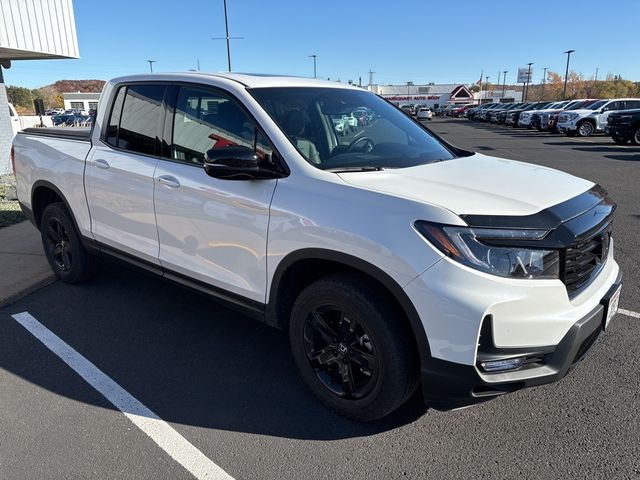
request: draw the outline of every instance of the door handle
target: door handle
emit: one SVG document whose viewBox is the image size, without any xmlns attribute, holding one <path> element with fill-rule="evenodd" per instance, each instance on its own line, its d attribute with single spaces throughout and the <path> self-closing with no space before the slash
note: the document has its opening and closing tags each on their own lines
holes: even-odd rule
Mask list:
<svg viewBox="0 0 640 480">
<path fill-rule="evenodd" d="M 168 187 L 173 188 L 179 188 L 180 184 L 178 180 L 174 177 L 169 175 L 164 175 L 157 178 L 158 182 Z"/>
<path fill-rule="evenodd" d="M 95 166 L 102 169 L 108 169 L 110 166 L 108 162 L 106 160 L 102 159 L 95 159 L 94 162 Z"/>
</svg>

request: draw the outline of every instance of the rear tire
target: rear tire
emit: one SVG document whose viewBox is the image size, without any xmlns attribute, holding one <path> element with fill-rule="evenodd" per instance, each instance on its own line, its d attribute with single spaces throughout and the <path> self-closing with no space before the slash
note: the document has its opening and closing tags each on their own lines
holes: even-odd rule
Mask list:
<svg viewBox="0 0 640 480">
<path fill-rule="evenodd" d="M 371 421 L 384 417 L 402 405 L 415 391 L 418 385 L 418 361 L 410 331 L 405 325 L 404 321 L 379 289 L 367 283 L 366 279 L 356 275 L 333 275 L 316 281 L 304 289 L 295 302 L 292 311 L 290 325 L 290 340 L 293 357 L 304 381 L 322 402 L 340 415 L 359 421 Z"/>
<path fill-rule="evenodd" d="M 640 145 L 640 127 L 638 127 L 635 131 L 633 136 L 632 136 L 631 140 L 634 145 Z"/>
<path fill-rule="evenodd" d="M 80 283 L 87 280 L 91 273 L 91 260 L 82 243 L 71 216 L 63 203 L 57 202 L 47 206 L 44 210 L 40 224 L 41 235 L 44 251 L 51 268 L 58 279 L 71 284 Z"/>
</svg>

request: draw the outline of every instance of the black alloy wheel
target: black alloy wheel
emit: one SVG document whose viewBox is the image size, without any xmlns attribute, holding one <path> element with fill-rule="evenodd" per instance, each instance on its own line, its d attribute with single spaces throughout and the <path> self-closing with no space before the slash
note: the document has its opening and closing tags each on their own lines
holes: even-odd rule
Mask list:
<svg viewBox="0 0 640 480">
<path fill-rule="evenodd" d="M 372 421 L 383 417 L 398 408 L 415 392 L 419 384 L 419 359 L 411 329 L 403 315 L 393 304 L 388 292 L 367 278 L 356 273 L 343 273 L 320 278 L 303 289 L 295 301 L 291 313 L 289 331 L 292 354 L 303 380 L 315 395 L 327 406 L 342 415 L 358 421 Z"/>
<path fill-rule="evenodd" d="M 44 209 L 39 226 L 45 254 L 53 271 L 58 279 L 68 283 L 79 283 L 88 279 L 91 273 L 91 260 L 80 239 L 71 215 L 62 202 L 50 204 Z"/>
<path fill-rule="evenodd" d="M 370 336 L 354 314 L 343 310 L 339 306 L 326 305 L 310 312 L 304 324 L 304 348 L 309 363 L 319 381 L 329 390 L 339 397 L 349 400 L 364 398 L 373 389 L 377 380 L 379 368 L 377 353 Z"/>
<path fill-rule="evenodd" d="M 73 256 L 69 234 L 59 219 L 54 217 L 49 219 L 44 233 L 47 245 L 56 268 L 63 272 L 67 272 L 72 269 Z"/>
</svg>

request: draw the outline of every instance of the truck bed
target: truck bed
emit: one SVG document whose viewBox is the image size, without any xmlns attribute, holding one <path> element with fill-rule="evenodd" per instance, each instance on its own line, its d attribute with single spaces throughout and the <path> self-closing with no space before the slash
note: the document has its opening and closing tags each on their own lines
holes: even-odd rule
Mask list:
<svg viewBox="0 0 640 480">
<path fill-rule="evenodd" d="M 53 127 L 37 128 L 27 128 L 18 133 L 43 136 L 80 141 L 90 141 L 92 127 Z"/>
</svg>

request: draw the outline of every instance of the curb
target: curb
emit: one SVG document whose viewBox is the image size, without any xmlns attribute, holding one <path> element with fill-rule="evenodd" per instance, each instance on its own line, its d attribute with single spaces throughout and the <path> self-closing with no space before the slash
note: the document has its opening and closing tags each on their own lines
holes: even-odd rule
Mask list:
<svg viewBox="0 0 640 480">
<path fill-rule="evenodd" d="M 38 290 L 55 282 L 56 278 L 52 271 L 39 275 L 35 278 L 33 282 L 21 289 L 5 297 L 0 297 L 0 309 L 5 307 Z"/>
</svg>

